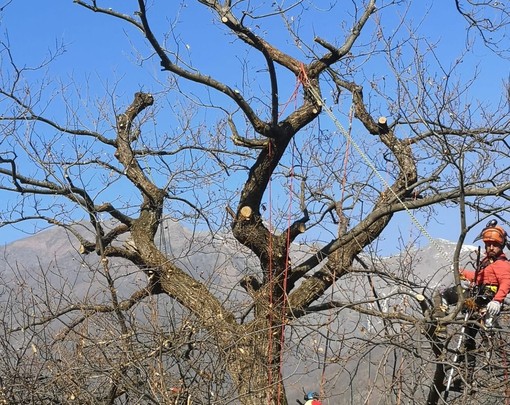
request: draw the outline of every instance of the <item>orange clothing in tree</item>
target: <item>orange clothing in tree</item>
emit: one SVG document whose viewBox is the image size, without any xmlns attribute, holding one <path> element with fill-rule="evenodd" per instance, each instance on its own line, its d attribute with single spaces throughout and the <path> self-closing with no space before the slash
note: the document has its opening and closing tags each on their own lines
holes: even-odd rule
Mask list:
<svg viewBox="0 0 510 405">
<path fill-rule="evenodd" d="M 502 303 L 505 298 L 510 292 L 510 263 L 502 252 L 501 254 L 496 260 L 490 259 L 486 257 L 482 260 L 480 268 L 476 275 L 476 279 L 474 281 L 475 271 L 467 270 L 462 270 L 461 275 L 471 282 L 475 282 L 476 285 L 485 285 L 497 287 L 497 291 L 493 299 L 494 300 Z"/>
</svg>

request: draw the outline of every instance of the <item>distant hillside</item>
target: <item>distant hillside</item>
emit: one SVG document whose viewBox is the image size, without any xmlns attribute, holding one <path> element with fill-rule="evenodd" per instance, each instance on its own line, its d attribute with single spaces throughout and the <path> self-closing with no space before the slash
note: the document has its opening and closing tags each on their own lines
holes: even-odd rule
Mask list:
<svg viewBox="0 0 510 405">
<path fill-rule="evenodd" d="M 191 273 L 213 267 L 223 267 L 225 271 L 222 281 L 231 286 L 237 283 L 236 277 L 250 273 L 250 269 L 257 265 L 256 259 L 249 257 L 247 250 L 229 236 L 219 235 L 213 237 L 205 232 L 192 231 L 181 226 L 178 222 L 167 220 L 162 233 L 156 236 L 164 252 Z M 9 273 L 9 267 L 15 265 L 30 269 L 61 265 L 69 265 L 76 262 L 92 264 L 98 262 L 93 253 L 85 257 L 79 253 L 79 242 L 73 235 L 58 227 L 52 227 L 44 231 L 1 247 L 0 254 L 4 259 L 0 264 L 0 271 L 4 274 Z M 400 256 L 380 258 L 379 262 L 386 267 L 395 267 L 405 261 L 412 264 L 413 272 L 418 276 L 428 280 L 430 286 L 450 283 L 452 279 L 450 268 L 456 243 L 439 239 L 434 241 L 434 245 L 429 245 L 421 249 L 411 251 Z M 461 258 L 463 266 L 469 261 L 468 253 L 476 250 L 476 246 L 465 246 Z M 299 257 L 306 257 L 303 251 L 296 248 L 294 263 L 299 263 Z"/>
<path fill-rule="evenodd" d="M 19 274 L 25 274 L 27 282 L 37 289 L 43 274 L 57 291 L 72 291 L 73 295 L 79 298 L 86 294 L 104 289 L 104 283 L 93 270 L 99 266 L 98 257 L 94 253 L 87 256 L 80 255 L 78 240 L 62 229 L 55 227 L 17 241 L 0 248 L 3 259 L 0 263 L 0 277 L 7 283 L 17 278 Z M 257 262 L 246 250 L 230 237 L 191 231 L 182 227 L 178 222 L 167 220 L 161 234 L 157 238 L 164 252 L 180 266 L 206 284 L 220 299 L 230 303 L 230 309 L 239 315 L 247 309 L 250 301 L 244 290 L 238 284 L 243 275 L 258 274 Z M 449 285 L 453 279 L 450 268 L 455 244 L 445 240 L 435 240 L 433 245 L 398 256 L 382 258 L 368 264 L 397 277 L 408 279 L 417 286 L 415 292 L 429 292 L 439 285 Z M 290 397 L 301 398 L 303 390 L 317 390 L 323 370 L 315 363 L 302 364 L 295 352 L 287 360 L 286 368 L 289 375 L 294 375 L 287 382 Z M 146 282 L 146 275 L 128 263 L 118 260 L 112 260 L 121 299 L 126 298 L 135 290 L 143 287 Z M 371 293 L 364 275 L 354 276 L 338 282 L 338 299 L 355 299 Z M 348 311 L 343 311 L 340 315 L 338 324 L 334 325 L 335 339 L 347 329 L 352 336 L 359 335 L 372 324 L 367 317 L 361 318 Z M 324 344 L 324 334 L 311 333 L 306 327 L 295 327 L 292 335 L 301 338 L 301 345 L 315 351 L 317 346 Z M 335 390 L 337 395 L 347 389 L 346 384 L 350 385 L 354 397 L 362 398 L 368 388 L 365 381 L 359 381 L 359 386 L 350 382 L 338 380 Z M 356 366 L 358 372 L 370 378 L 375 378 L 371 371 L 371 365 L 369 357 Z M 375 285 L 381 297 L 391 292 L 393 286 L 387 282 L 376 281 Z M 350 370 L 343 369 L 341 365 L 330 365 L 328 371 L 342 373 L 348 378 Z M 475 250 L 475 246 L 466 246 L 463 251 L 463 264 L 469 262 L 469 253 Z M 313 323 L 326 324 L 328 313 L 314 316 Z M 296 247 L 294 263 L 298 263 L 304 252 Z M 123 276 L 135 272 L 135 280 Z M 374 350 L 373 355 L 376 359 L 378 350 Z M 409 275 L 406 269 L 412 269 Z"/>
</svg>

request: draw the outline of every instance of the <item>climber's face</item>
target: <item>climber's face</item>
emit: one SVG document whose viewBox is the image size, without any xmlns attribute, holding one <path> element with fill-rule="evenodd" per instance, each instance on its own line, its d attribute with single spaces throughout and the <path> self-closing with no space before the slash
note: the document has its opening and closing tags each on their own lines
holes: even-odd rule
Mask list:
<svg viewBox="0 0 510 405">
<path fill-rule="evenodd" d="M 488 257 L 493 258 L 497 258 L 502 252 L 502 246 L 496 243 L 492 242 L 486 242 L 485 245 L 486 252 Z"/>
</svg>

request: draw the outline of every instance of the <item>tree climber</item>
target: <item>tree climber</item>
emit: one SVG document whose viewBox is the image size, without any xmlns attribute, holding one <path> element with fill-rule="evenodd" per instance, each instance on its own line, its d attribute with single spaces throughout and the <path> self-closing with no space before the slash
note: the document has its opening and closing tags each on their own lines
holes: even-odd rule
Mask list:
<svg viewBox="0 0 510 405">
<path fill-rule="evenodd" d="M 474 271 L 466 270 L 460 270 L 461 284 L 465 291 L 466 300 L 464 305 L 466 311 L 476 310 L 485 328 L 492 328 L 496 322 L 506 296 L 510 293 L 510 263 L 503 252 L 504 247 L 510 247 L 506 231 L 501 227 L 497 225 L 497 221 L 492 220 L 487 225 L 476 240 L 482 239 L 485 245 L 485 256 Z M 464 346 L 467 368 L 467 382 L 471 384 L 475 363 L 475 358 L 473 352 L 476 348 L 475 338 L 479 330 L 479 324 L 471 322 L 465 326 L 464 339 Z M 453 285 L 434 297 L 435 308 L 434 315 L 437 319 L 444 316 L 449 305 L 456 304 L 458 300 L 457 289 Z"/>
<path fill-rule="evenodd" d="M 319 400 L 319 394 L 316 392 L 309 392 L 304 396 L 305 404 L 306 405 L 321 405 L 321 403 Z"/>
</svg>

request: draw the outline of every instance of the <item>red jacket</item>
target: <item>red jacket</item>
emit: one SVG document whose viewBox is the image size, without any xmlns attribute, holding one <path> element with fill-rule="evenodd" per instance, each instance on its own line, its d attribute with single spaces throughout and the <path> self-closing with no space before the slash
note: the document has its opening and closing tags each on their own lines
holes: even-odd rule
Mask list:
<svg viewBox="0 0 510 405">
<path fill-rule="evenodd" d="M 497 291 L 493 299 L 498 302 L 502 303 L 507 294 L 510 293 L 510 263 L 504 254 L 502 253 L 497 260 L 489 262 L 483 269 L 484 262 L 485 264 L 489 260 L 485 257 L 481 264 L 482 269 L 477 272 L 476 282 L 474 279 L 475 272 L 470 270 L 461 270 L 461 274 L 470 281 L 475 281 L 475 284 L 480 285 L 484 284 L 497 287 Z"/>
</svg>

